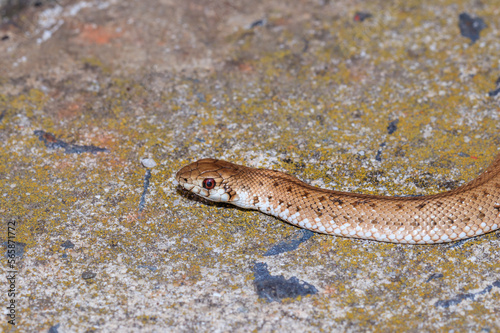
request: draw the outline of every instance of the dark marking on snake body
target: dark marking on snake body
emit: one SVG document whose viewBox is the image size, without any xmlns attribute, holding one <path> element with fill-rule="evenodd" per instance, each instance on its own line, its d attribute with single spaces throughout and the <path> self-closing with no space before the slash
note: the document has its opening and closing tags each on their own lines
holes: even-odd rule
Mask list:
<svg viewBox="0 0 500 333">
<path fill-rule="evenodd" d="M 354 207 L 358 206 L 358 205 L 370 203 L 369 202 L 368 200 L 358 200 L 352 203 L 353 208 Z"/>
<path fill-rule="evenodd" d="M 287 192 L 292 192 L 292 187 L 290 186 L 287 187 Z"/>
<path fill-rule="evenodd" d="M 333 203 L 337 203 L 338 205 L 342 205 L 343 203 L 343 201 L 339 198 L 330 197 L 330 199 Z"/>
<path fill-rule="evenodd" d="M 420 204 L 416 207 L 416 208 L 420 210 L 424 208 L 426 205 L 426 203 L 422 203 Z"/>
<path fill-rule="evenodd" d="M 259 199 L 258 196 L 254 196 L 253 199 L 253 204 L 255 205 L 261 201 Z"/>
<path fill-rule="evenodd" d="M 484 219 L 485 215 L 486 216 L 483 212 L 479 212 L 477 216 L 480 220 Z"/>
<path fill-rule="evenodd" d="M 435 205 L 438 207 L 440 207 L 444 204 L 442 202 L 438 201 L 436 201 Z"/>
</svg>

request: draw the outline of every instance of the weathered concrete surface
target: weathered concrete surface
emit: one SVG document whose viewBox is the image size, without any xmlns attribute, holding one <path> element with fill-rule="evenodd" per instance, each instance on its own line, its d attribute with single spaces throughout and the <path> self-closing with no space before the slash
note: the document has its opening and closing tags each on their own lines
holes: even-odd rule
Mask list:
<svg viewBox="0 0 500 333">
<path fill-rule="evenodd" d="M 499 147 L 499 97 L 488 97 L 499 75 L 500 1 L 408 1 L 402 2 L 300 1 L 284 4 L 280 1 L 110 1 L 43 2 L 7 12 L 2 22 L 0 37 L 0 161 L 0 213 L 2 217 L 1 242 L 8 240 L 8 227 L 14 225 L 17 248 L 15 285 L 16 325 L 12 327 L 3 316 L 2 331 L 40 332 L 213 331 L 490 331 L 500 331 L 500 237 L 496 232 L 459 245 L 404 246 L 315 235 L 309 239 L 288 224 L 258 213 L 202 202 L 178 192 L 172 182 L 175 172 L 184 164 L 203 157 L 217 157 L 256 166 L 288 171 L 318 186 L 358 192 L 397 195 L 433 193 L 448 189 L 475 177 L 495 156 Z M 482 17 L 487 25 L 474 45 L 459 33 L 458 16 L 463 12 Z M 143 208 L 139 210 L 146 172 L 140 159 L 155 159 Z M 0 298 L 4 312 L 8 303 L 7 258 L 1 260 L 2 288 Z M 108 149 L 104 152 L 74 154 L 70 148 L 92 146 Z M 373 16 L 362 22 L 353 19 L 356 11 L 370 12 Z"/>
</svg>

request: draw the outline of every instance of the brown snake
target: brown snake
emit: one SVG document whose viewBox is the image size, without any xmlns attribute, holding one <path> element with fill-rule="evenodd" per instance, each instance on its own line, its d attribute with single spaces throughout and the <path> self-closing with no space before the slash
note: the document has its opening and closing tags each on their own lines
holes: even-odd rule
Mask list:
<svg viewBox="0 0 500 333">
<path fill-rule="evenodd" d="M 474 180 L 453 190 L 437 194 L 417 197 L 395 197 L 350 193 L 324 189 L 311 186 L 290 175 L 278 171 L 252 168 L 214 159 L 203 159 L 183 167 L 176 175 L 176 179 L 181 187 L 211 201 L 230 203 L 243 208 L 254 209 L 279 218 L 294 225 L 321 233 L 395 243 L 430 244 L 454 241 L 484 234 L 498 229 L 500 224 L 500 154 L 492 164 Z"/>
</svg>

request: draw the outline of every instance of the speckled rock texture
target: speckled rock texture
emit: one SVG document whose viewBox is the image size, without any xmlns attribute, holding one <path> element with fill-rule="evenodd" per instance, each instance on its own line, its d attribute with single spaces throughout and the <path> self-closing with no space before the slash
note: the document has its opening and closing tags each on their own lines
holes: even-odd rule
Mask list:
<svg viewBox="0 0 500 333">
<path fill-rule="evenodd" d="M 208 157 L 288 172 L 313 185 L 344 191 L 390 195 L 423 195 L 448 190 L 476 177 L 494 158 L 500 149 L 500 91 L 496 83 L 500 73 L 500 1 L 287 1 L 115 1 L 64 1 L 2 2 L 0 33 L 0 202 L 2 258 L 0 299 L 4 315 L 0 324 L 3 332 L 298 332 L 307 331 L 380 332 L 499 332 L 500 324 L 500 233 L 492 233 L 464 242 L 441 245 L 413 246 L 355 240 L 305 232 L 270 216 L 200 200 L 177 189 L 173 182 L 176 171 L 189 162 Z"/>
</svg>

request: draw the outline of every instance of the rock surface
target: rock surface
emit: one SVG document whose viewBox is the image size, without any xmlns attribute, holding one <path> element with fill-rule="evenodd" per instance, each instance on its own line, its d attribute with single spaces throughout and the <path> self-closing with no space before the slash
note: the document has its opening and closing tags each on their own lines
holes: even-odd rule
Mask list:
<svg viewBox="0 0 500 333">
<path fill-rule="evenodd" d="M 396 245 L 318 235 L 305 237 L 297 228 L 260 213 L 200 201 L 177 190 L 172 178 L 182 165 L 207 156 L 289 172 L 314 185 L 339 190 L 390 195 L 421 195 L 447 190 L 472 179 L 493 160 L 500 146 L 499 95 L 492 94 L 498 75 L 500 1 L 385 1 L 365 2 L 309 0 L 292 2 L 272 1 L 92 1 L 32 1 L 4 2 L 0 34 L 0 213 L 3 229 L 0 241 L 8 251 L 9 236 L 21 254 L 9 265 L 5 255 L 0 268 L 3 277 L 16 269 L 13 298 L 4 287 L 0 295 L 5 314 L 11 313 L 5 306 L 15 299 L 15 327 L 5 319 L 0 323 L 1 331 L 17 330 L 34 332 L 301 331 L 490 331 L 500 331 L 500 233 L 492 233 L 463 243 L 428 246 Z M 458 16 L 464 12 L 485 22 L 474 43 L 460 32 Z M 146 171 L 139 161 L 146 157 L 158 163 Z"/>
</svg>

